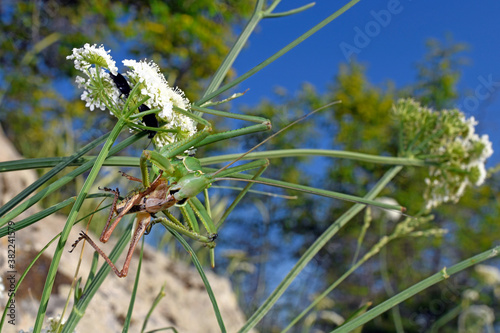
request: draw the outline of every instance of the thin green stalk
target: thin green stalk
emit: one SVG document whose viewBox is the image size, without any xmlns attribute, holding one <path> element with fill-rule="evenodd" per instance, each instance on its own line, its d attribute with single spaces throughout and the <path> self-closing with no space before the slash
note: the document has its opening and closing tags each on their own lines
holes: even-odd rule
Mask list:
<svg viewBox="0 0 500 333">
<path fill-rule="evenodd" d="M 464 309 L 463 304 L 461 303 L 434 322 L 429 331 L 429 333 L 439 333 L 439 329 L 445 325 L 449 322 L 453 320 L 460 315 L 460 314 Z"/>
<path fill-rule="evenodd" d="M 250 189 L 253 184 L 254 183 L 248 183 L 241 191 L 221 217 L 217 223 L 216 227 L 217 231 L 222 225 L 230 214 L 238 204 L 244 196 Z M 268 164 L 261 166 L 254 176 L 254 178 L 260 177 L 262 173 L 266 170 Z"/>
<path fill-rule="evenodd" d="M 145 318 L 141 329 L 141 333 L 143 333 L 145 330 L 150 317 L 152 313 L 161 300 L 166 295 L 164 291 L 165 287 L 165 285 L 163 285 L 160 290 L 158 294 L 152 304 Z"/>
<path fill-rule="evenodd" d="M 500 253 L 500 245 L 491 249 L 481 253 L 473 257 L 467 259 L 449 268 L 445 268 L 424 280 L 410 287 L 372 309 L 361 316 L 349 322 L 332 332 L 339 333 L 349 332 L 377 317 L 386 311 L 424 290 L 450 277 L 450 276 L 488 259 L 498 256 Z"/>
<path fill-rule="evenodd" d="M 79 167 L 37 193 L 34 196 L 23 202 L 6 214 L 0 219 L 0 226 L 4 225 L 14 218 L 39 201 L 60 188 L 88 170 L 94 165 L 96 158 L 93 157 Z M 108 156 L 113 155 L 132 144 L 147 134 L 146 132 L 141 132 L 129 137 L 110 149 Z M 30 160 L 28 162 L 22 161 L 16 161 L 18 165 L 20 164 L 28 164 Z"/>
<path fill-rule="evenodd" d="M 384 284 L 384 288 L 389 298 L 395 295 L 394 289 L 392 288 L 390 276 L 387 265 L 387 248 L 383 247 L 380 251 L 379 256 L 380 273 Z M 404 329 L 399 308 L 399 306 L 396 306 L 391 309 L 395 328 L 397 333 L 404 333 Z M 380 236 L 387 235 L 387 221 L 383 220 L 380 224 Z"/>
<path fill-rule="evenodd" d="M 392 210 L 400 212 L 404 212 L 405 208 L 398 205 L 393 205 L 365 198 L 333 191 L 326 190 L 308 186 L 262 177 L 258 177 L 254 179 L 252 175 L 246 174 L 236 174 L 229 178 L 217 178 L 217 180 L 236 180 L 252 182 L 286 189 L 327 197 L 357 203 L 378 207 L 389 210 Z M 212 171 L 214 170 L 207 168 L 203 170 Z"/>
<path fill-rule="evenodd" d="M 38 333 L 41 331 L 48 303 L 61 257 L 72 226 L 87 195 L 104 161 L 110 152 L 112 146 L 118 137 L 118 136 L 127 122 L 123 119 L 119 119 L 117 123 L 111 132 L 96 160 L 70 212 L 66 223 L 63 229 L 50 266 L 48 272 L 41 298 L 37 316 L 34 326 L 33 332 Z"/>
<path fill-rule="evenodd" d="M 414 158 L 394 157 L 382 156 L 339 150 L 317 149 L 283 149 L 279 150 L 270 150 L 250 153 L 243 157 L 242 160 L 261 159 L 266 158 L 270 159 L 277 158 L 293 157 L 314 156 L 321 156 L 335 158 L 341 158 L 371 163 L 393 165 L 417 166 L 419 167 L 431 165 L 429 163 L 419 159 Z M 202 165 L 207 165 L 231 161 L 242 155 L 240 154 L 227 154 L 210 157 L 200 158 Z"/>
<path fill-rule="evenodd" d="M 313 302 L 296 317 L 289 323 L 287 327 L 280 332 L 283 333 L 287 332 L 300 320 L 310 311 L 322 300 L 329 294 L 342 282 L 358 268 L 374 255 L 375 253 L 369 255 L 365 255 L 362 259 L 358 261 L 353 265 L 340 277 L 323 292 L 315 298 Z"/>
<path fill-rule="evenodd" d="M 312 28 L 295 40 L 267 59 L 244 74 L 227 84 L 214 91 L 207 91 L 199 101 L 194 104 L 201 105 L 245 80 L 276 60 L 315 33 L 345 12 L 359 2 L 361 0 L 352 0 Z"/>
<path fill-rule="evenodd" d="M 33 192 L 70 164 L 94 148 L 99 145 L 108 137 L 109 133 L 107 133 L 88 144 L 74 154 L 67 158 L 65 158 L 51 170 L 38 179 L 27 187 L 8 202 L 0 208 L 0 216 L 2 216 L 8 211 L 15 206 Z"/>
<path fill-rule="evenodd" d="M 420 167 L 434 165 L 435 163 L 414 158 L 381 156 L 354 152 L 334 150 L 318 149 L 284 149 L 280 150 L 272 150 L 250 153 L 241 159 L 243 160 L 260 159 L 266 158 L 271 159 L 275 158 L 296 157 L 319 156 L 334 158 L 342 158 L 372 163 L 391 165 L 399 165 Z M 52 167 L 66 158 L 55 157 L 53 158 L 41 158 L 12 161 L 0 163 L 0 172 L 14 171 L 19 170 L 41 168 Z M 127 156 L 112 156 L 107 158 L 103 165 L 108 166 L 118 166 L 139 167 L 139 158 Z M 202 165 L 208 165 L 232 161 L 242 155 L 240 154 L 228 154 L 209 157 L 204 157 L 199 159 Z M 95 158 L 91 156 L 84 156 L 69 164 L 71 166 L 79 166 Z M 204 141 L 215 135 L 211 135 L 199 143 L 204 146 Z"/>
<path fill-rule="evenodd" d="M 129 306 L 127 313 L 122 331 L 124 333 L 128 332 L 130 325 L 132 315 L 138 288 L 141 270 L 143 258 L 145 237 L 142 237 L 142 242 L 140 254 L 140 257 L 137 269 L 136 276 L 134 281 L 134 285 L 131 296 Z"/>
<path fill-rule="evenodd" d="M 184 248 L 190 255 L 192 261 L 198 271 L 207 291 L 207 293 L 212 303 L 214 310 L 220 329 L 222 333 L 226 333 L 226 329 L 218 306 L 215 296 L 208 280 L 203 270 L 203 268 L 196 255 L 194 251 L 179 233 L 173 229 L 166 225 L 167 230 L 179 241 Z"/>
<path fill-rule="evenodd" d="M 260 321 L 268 312 L 296 277 L 330 239 L 346 224 L 358 213 L 366 206 L 359 204 L 355 204 L 332 224 L 307 250 L 279 285 L 249 319 L 239 331 L 240 333 L 247 332 L 257 325 Z M 374 187 L 364 198 L 373 200 L 399 172 L 403 168 L 400 166 L 395 166 L 388 171 L 377 183 Z"/>
</svg>

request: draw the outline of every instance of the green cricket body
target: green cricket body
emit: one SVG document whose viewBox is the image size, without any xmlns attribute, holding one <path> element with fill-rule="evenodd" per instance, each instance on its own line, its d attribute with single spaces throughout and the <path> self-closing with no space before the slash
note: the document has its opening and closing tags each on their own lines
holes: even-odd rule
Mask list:
<svg viewBox="0 0 500 333">
<path fill-rule="evenodd" d="M 178 205 L 184 204 L 187 199 L 194 197 L 205 189 L 210 187 L 213 180 L 210 174 L 203 174 L 199 172 L 195 172 L 187 174 L 183 177 L 175 184 L 170 188 L 171 193 L 173 193 L 174 198 L 178 201 Z"/>
</svg>

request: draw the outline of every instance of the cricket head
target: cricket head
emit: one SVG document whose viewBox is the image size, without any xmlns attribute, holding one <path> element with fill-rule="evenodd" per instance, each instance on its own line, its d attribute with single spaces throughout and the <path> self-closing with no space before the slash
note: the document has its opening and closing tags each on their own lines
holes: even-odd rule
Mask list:
<svg viewBox="0 0 500 333">
<path fill-rule="evenodd" d="M 211 175 L 200 173 L 202 172 L 193 172 L 195 173 L 190 173 L 179 179 L 179 181 L 170 188 L 170 194 L 172 194 L 177 201 L 177 205 L 184 205 L 187 199 L 194 197 L 205 189 L 209 187 L 212 183 L 212 179 Z"/>
</svg>

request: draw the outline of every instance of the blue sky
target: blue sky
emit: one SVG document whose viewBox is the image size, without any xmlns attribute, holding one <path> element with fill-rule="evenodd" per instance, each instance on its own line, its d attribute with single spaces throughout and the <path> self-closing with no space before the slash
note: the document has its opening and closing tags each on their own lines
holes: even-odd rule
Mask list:
<svg viewBox="0 0 500 333">
<path fill-rule="evenodd" d="M 348 61 L 341 46 L 350 45 L 357 48 L 356 60 L 367 66 L 367 76 L 373 84 L 382 84 L 391 79 L 399 88 L 416 81 L 416 71 L 415 64 L 423 59 L 426 52 L 425 43 L 430 37 L 445 41 L 446 34 L 451 34 L 454 41 L 467 43 L 470 49 L 462 54 L 469 59 L 468 65 L 464 66 L 458 88 L 461 93 L 460 102 L 466 115 L 475 117 L 480 122 L 476 130 L 481 134 L 489 134 L 495 151 L 499 149 L 500 137 L 500 67 L 498 63 L 500 52 L 500 44 L 497 35 L 500 31 L 500 0 L 471 1 L 459 0 L 432 1 L 428 0 L 364 0 L 359 3 L 293 50 L 239 86 L 238 90 L 251 89 L 240 102 L 254 104 L 264 97 L 272 97 L 273 87 L 282 86 L 292 92 L 297 90 L 303 82 L 313 83 L 321 92 L 337 72 L 339 64 Z M 318 0 L 313 8 L 291 17 L 263 20 L 235 64 L 238 74 L 242 74 L 274 53 L 342 6 L 346 1 Z M 304 5 L 309 1 L 285 0 L 276 11 L 288 10 Z M 496 151 L 490 160 L 489 166 L 500 162 L 500 153 Z M 359 40 L 359 30 L 367 34 L 368 40 Z M 385 18 L 384 25 L 376 21 L 377 14 Z"/>
</svg>

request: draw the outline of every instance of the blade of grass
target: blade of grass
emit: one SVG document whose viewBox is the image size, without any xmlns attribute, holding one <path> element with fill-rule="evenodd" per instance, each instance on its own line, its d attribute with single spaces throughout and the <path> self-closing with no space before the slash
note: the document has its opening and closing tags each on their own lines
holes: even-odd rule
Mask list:
<svg viewBox="0 0 500 333">
<path fill-rule="evenodd" d="M 208 295 L 212 303 L 214 310 L 221 332 L 225 333 L 226 331 L 224 323 L 216 300 L 215 296 L 208 280 L 203 270 L 203 268 L 196 255 L 194 251 L 190 246 L 178 232 L 173 229 L 167 224 L 162 223 L 169 231 L 181 244 L 184 248 L 191 256 L 191 258 L 205 286 Z"/>
<path fill-rule="evenodd" d="M 135 278 L 133 290 L 131 295 L 129 307 L 127 313 L 124 324 L 122 332 L 124 333 L 128 332 L 130 325 L 132 315 L 138 288 L 141 270 L 144 250 L 144 245 L 145 237 L 142 237 L 142 242 L 139 261 Z"/>
<path fill-rule="evenodd" d="M 102 148 L 78 196 L 70 212 L 66 223 L 63 229 L 48 272 L 41 298 L 36 320 L 34 326 L 33 332 L 38 333 L 41 331 L 47 308 L 48 303 L 57 272 L 58 267 L 65 245 L 74 222 L 75 222 L 80 209 L 93 183 L 97 176 L 104 161 L 110 152 L 112 146 L 127 122 L 123 119 L 119 119 Z"/>
</svg>

